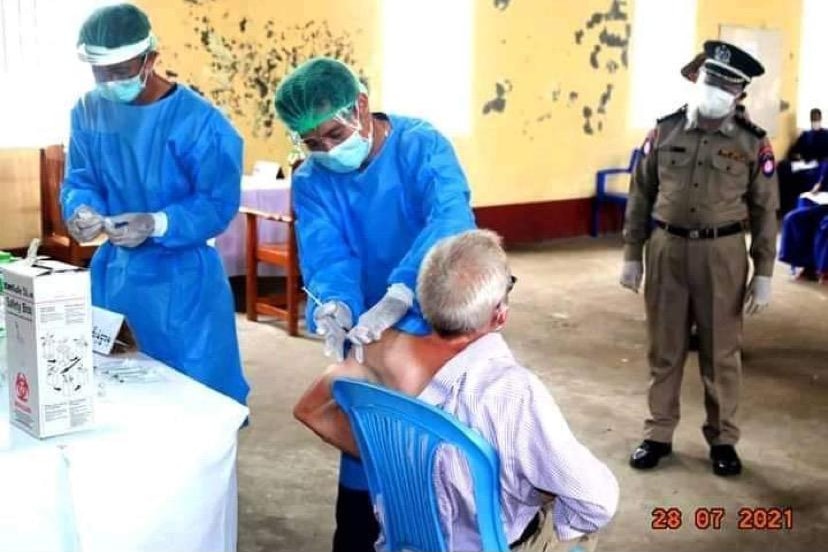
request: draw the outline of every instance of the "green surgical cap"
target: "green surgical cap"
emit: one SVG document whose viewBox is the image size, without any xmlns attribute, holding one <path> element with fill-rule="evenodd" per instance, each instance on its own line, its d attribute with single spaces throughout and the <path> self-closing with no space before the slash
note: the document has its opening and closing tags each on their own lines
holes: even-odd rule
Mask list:
<svg viewBox="0 0 828 552">
<path fill-rule="evenodd" d="M 94 11 L 86 20 L 82 26 L 79 34 L 77 46 L 83 45 L 100 47 L 111 49 L 135 44 L 146 40 L 151 31 L 150 21 L 145 13 L 133 4 L 120 4 L 102 7 Z"/>
<path fill-rule="evenodd" d="M 348 66 L 334 59 L 321 57 L 312 59 L 301 65 L 282 81 L 275 93 L 275 106 L 279 116 L 289 129 L 300 134 L 305 134 L 336 115 L 343 109 L 355 104 L 360 88 L 359 81 Z"/>
</svg>

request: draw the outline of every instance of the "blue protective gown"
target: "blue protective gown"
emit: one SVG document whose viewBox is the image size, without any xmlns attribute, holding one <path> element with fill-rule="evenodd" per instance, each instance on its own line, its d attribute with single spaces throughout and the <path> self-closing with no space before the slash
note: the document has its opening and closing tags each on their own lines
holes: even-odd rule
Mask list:
<svg viewBox="0 0 828 552">
<path fill-rule="evenodd" d="M 823 275 L 828 275 L 828 215 L 822 218 L 822 219 L 816 235 L 814 247 L 815 269 L 817 272 Z"/>
<path fill-rule="evenodd" d="M 826 254 L 821 226 L 824 219 L 828 219 L 828 205 L 812 205 L 801 206 L 787 214 L 783 221 L 780 243 L 779 260 L 794 267 L 798 267 L 823 272 L 828 271 Z"/>
<path fill-rule="evenodd" d="M 143 244 L 133 249 L 104 244 L 91 259 L 92 303 L 125 315 L 142 351 L 244 405 L 249 389 L 242 372 L 231 290 L 217 251 L 205 243 L 225 230 L 239 208 L 243 141 L 220 111 L 180 83 L 170 95 L 149 105 L 130 105 L 111 102 L 90 91 L 72 110 L 70 142 L 65 180 L 61 192 L 63 215 L 67 221 L 81 205 L 88 205 L 105 217 L 131 212 L 146 213 L 165 212 L 169 226 L 164 236 L 148 238 Z"/>
<path fill-rule="evenodd" d="M 302 276 L 308 289 L 324 302 L 338 300 L 348 305 L 355 319 L 381 299 L 391 284 L 402 283 L 415 292 L 419 267 L 428 250 L 440 239 L 475 227 L 467 181 L 449 141 L 429 124 L 421 120 L 390 115 L 391 131 L 378 155 L 360 171 L 342 174 L 331 172 L 309 158 L 292 177 L 293 205 L 297 218 L 297 235 Z M 344 455 L 340 472 L 340 483 L 349 488 L 368 489 L 360 463 Z M 430 330 L 416 302 L 395 328 L 414 335 L 427 335 Z M 308 301 L 307 319 L 312 332 L 314 303 Z"/>
</svg>

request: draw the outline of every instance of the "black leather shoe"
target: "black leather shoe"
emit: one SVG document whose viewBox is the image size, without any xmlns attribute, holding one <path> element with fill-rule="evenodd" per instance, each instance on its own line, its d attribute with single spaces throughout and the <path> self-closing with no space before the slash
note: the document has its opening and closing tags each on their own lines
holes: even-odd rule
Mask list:
<svg viewBox="0 0 828 552">
<path fill-rule="evenodd" d="M 651 469 L 658 465 L 661 458 L 672 453 L 672 448 L 671 443 L 665 443 L 649 440 L 644 440 L 632 454 L 629 462 L 632 467 L 638 469 Z"/>
<path fill-rule="evenodd" d="M 733 445 L 713 445 L 710 450 L 710 456 L 714 474 L 721 476 L 731 476 L 740 474 L 742 470 L 742 465 Z"/>
</svg>

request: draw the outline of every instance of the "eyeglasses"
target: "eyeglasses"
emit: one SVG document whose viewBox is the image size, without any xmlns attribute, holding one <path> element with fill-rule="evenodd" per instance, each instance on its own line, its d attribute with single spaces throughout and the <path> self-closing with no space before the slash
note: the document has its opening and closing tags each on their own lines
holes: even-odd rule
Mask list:
<svg viewBox="0 0 828 552">
<path fill-rule="evenodd" d="M 149 54 L 144 54 L 117 64 L 106 66 L 93 66 L 92 69 L 95 80 L 99 83 L 128 79 L 133 78 L 141 73 L 146 65 Z M 136 64 L 140 59 L 140 65 L 136 68 Z"/>
<path fill-rule="evenodd" d="M 507 294 L 508 294 L 512 291 L 515 286 L 515 285 L 518 280 L 516 276 L 512 275 L 510 275 L 510 281 L 507 287 Z"/>
<path fill-rule="evenodd" d="M 508 297 L 515 285 L 517 281 L 517 277 L 510 275 L 510 279 L 507 285 L 506 293 L 501 301 L 496 305 L 496 310 L 500 310 L 508 305 Z"/>
<path fill-rule="evenodd" d="M 306 155 L 312 152 L 326 152 L 334 148 L 352 135 L 354 131 L 361 130 L 356 103 L 343 108 L 329 119 L 318 126 L 315 130 L 304 137 L 295 132 L 290 132 L 289 136 L 295 148 L 301 150 Z M 337 124 L 325 124 L 334 120 Z"/>
<path fill-rule="evenodd" d="M 707 68 L 703 68 L 700 72 L 699 77 L 704 83 L 718 88 L 737 96 L 745 89 L 744 81 L 737 79 L 733 79 L 718 72 L 715 72 Z"/>
</svg>

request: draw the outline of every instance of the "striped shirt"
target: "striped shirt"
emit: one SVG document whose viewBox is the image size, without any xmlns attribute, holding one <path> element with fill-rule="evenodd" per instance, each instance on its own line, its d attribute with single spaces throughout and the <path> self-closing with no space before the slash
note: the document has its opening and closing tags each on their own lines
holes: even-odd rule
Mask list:
<svg viewBox="0 0 828 552">
<path fill-rule="evenodd" d="M 449 413 L 481 434 L 496 450 L 500 459 L 500 474 L 502 518 L 508 542 L 516 542 L 540 508 L 551 500 L 539 491 L 555 496 L 554 524 L 559 540 L 568 540 L 596 531 L 609 522 L 617 507 L 619 492 L 617 481 L 609 469 L 576 440 L 550 393 L 535 375 L 518 364 L 501 335 L 490 333 L 478 339 L 444 365 L 420 395 L 420 399 Z M 439 450 L 435 471 L 439 509 L 447 544 L 452 551 L 480 550 L 470 475 L 463 455 L 450 446 Z"/>
</svg>

